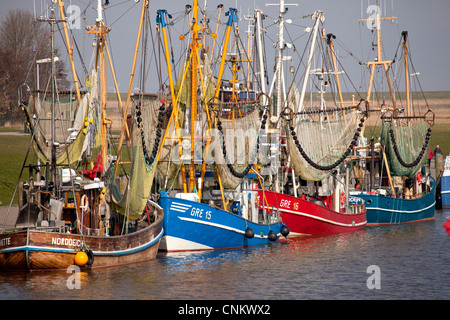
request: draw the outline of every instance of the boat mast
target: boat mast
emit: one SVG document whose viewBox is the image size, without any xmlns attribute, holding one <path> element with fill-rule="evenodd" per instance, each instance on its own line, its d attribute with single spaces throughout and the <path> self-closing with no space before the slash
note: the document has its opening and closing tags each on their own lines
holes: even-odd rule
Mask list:
<svg viewBox="0 0 450 320">
<path fill-rule="evenodd" d="M 62 0 L 58 0 L 59 9 L 63 27 L 65 37 L 66 45 L 68 52 L 74 83 L 77 99 L 79 106 L 81 103 L 81 96 L 79 88 L 78 80 L 73 59 L 73 46 L 70 45 L 66 22 L 65 19 L 64 11 L 63 6 L 64 8 L 64 3 Z"/>
<path fill-rule="evenodd" d="M 252 59 L 251 58 L 253 55 L 252 39 L 254 36 L 252 32 L 254 26 L 252 25 L 252 21 L 254 21 L 253 17 L 249 15 L 245 16 L 244 15 L 244 19 L 248 21 L 247 32 L 247 51 L 246 55 L 247 59 L 247 76 L 246 83 L 247 99 L 251 98 L 250 97 L 250 82 L 254 85 L 253 76 L 252 77 L 252 81 L 250 81 L 250 73 Z"/>
<path fill-rule="evenodd" d="M 214 34 L 212 34 L 213 40 L 212 48 L 210 56 L 210 64 L 212 64 L 214 52 L 217 36 L 218 29 L 221 15 L 221 13 L 223 9 L 223 4 L 220 4 L 216 7 L 220 9 L 219 10 L 216 27 Z"/>
<path fill-rule="evenodd" d="M 160 30 L 162 31 L 165 55 L 166 63 L 168 72 L 169 84 L 170 91 L 171 95 L 172 113 L 169 119 L 166 130 L 165 134 L 162 141 L 161 146 L 165 146 L 164 145 L 165 140 L 168 135 L 168 131 L 170 127 L 172 121 L 174 121 L 175 128 L 179 146 L 179 154 L 181 157 L 182 151 L 181 145 L 182 143 L 182 137 L 180 134 L 179 122 L 178 117 L 178 102 L 182 89 L 179 90 L 178 95 L 175 94 L 175 86 L 173 78 L 171 62 L 169 54 L 169 49 L 166 29 L 167 25 L 165 20 L 166 14 L 169 18 L 170 16 L 165 8 L 157 11 L 157 23 L 159 23 L 161 27 Z M 182 178 L 183 186 L 183 192 L 187 193 L 187 187 L 185 170 L 184 163 L 182 161 L 180 170 Z M 183 88 L 183 83 L 185 79 L 191 58 L 193 53 L 191 52 L 189 57 L 188 64 L 185 69 L 182 80 L 180 88 Z M 160 157 L 162 148 L 161 149 L 157 156 L 156 162 L 158 162 Z"/>
<path fill-rule="evenodd" d="M 224 67 L 226 59 L 226 54 L 233 23 L 235 19 L 237 10 L 234 8 L 229 8 L 229 11 L 225 12 L 225 16 L 228 16 L 228 19 L 226 31 L 225 38 L 222 51 L 220 66 L 218 75 L 217 80 L 215 93 L 214 98 L 214 102 L 219 102 L 219 94 L 220 92 L 222 79 L 224 71 Z M 218 164 L 216 162 L 216 168 L 218 175 L 218 180 L 221 193 L 224 210 L 226 210 L 226 205 L 221 178 L 219 172 Z M 207 143 L 207 149 L 209 146 L 209 139 Z M 202 184 L 203 182 L 203 171 L 202 173 Z"/>
<path fill-rule="evenodd" d="M 276 90 L 276 94 L 277 102 L 273 114 L 276 118 L 276 122 L 277 121 L 284 99 L 282 99 L 282 87 L 284 83 L 282 63 L 283 59 L 283 53 L 286 47 L 291 47 L 291 44 L 286 43 L 284 39 L 284 25 L 285 21 L 284 16 L 288 11 L 287 6 L 298 6 L 298 4 L 285 4 L 284 0 L 280 0 L 280 4 L 266 4 L 266 6 L 280 6 L 279 17 L 277 21 L 279 25 L 279 29 L 277 47 L 277 52 L 276 69 L 274 77 L 274 81 L 276 81 L 277 85 Z M 272 93 L 270 91 L 269 95 Z"/>
<path fill-rule="evenodd" d="M 127 116 L 130 103 L 131 99 L 131 93 L 134 80 L 135 70 L 141 36 L 145 14 L 145 10 L 149 5 L 148 0 L 143 0 L 142 5 L 140 20 L 134 55 L 130 77 L 125 108 L 122 112 L 123 112 L 122 117 L 122 122 L 121 131 L 117 153 L 117 158 L 115 167 L 115 171 L 114 178 L 116 178 L 118 174 L 118 167 L 120 163 L 121 151 L 123 143 L 125 133 L 128 133 L 127 121 Z M 120 98 L 120 94 L 118 92 L 119 96 Z"/>
<path fill-rule="evenodd" d="M 409 80 L 409 74 L 408 59 L 408 55 L 407 40 L 408 34 L 407 30 L 402 32 L 403 42 L 404 53 L 405 69 L 405 80 L 406 100 L 406 104 L 408 121 L 408 125 L 412 124 L 411 123 L 409 118 L 411 115 L 410 95 Z"/>
<path fill-rule="evenodd" d="M 298 6 L 298 4 L 285 4 L 284 0 L 280 0 L 279 4 L 266 4 L 266 6 L 279 6 L 279 19 L 276 21 L 279 25 L 279 29 L 277 45 L 277 53 L 275 74 L 269 92 L 269 98 L 272 94 L 272 90 L 276 81 L 276 103 L 272 111 L 270 121 L 275 129 L 274 136 L 271 136 L 270 150 L 271 158 L 275 157 L 278 154 L 281 135 L 280 123 L 279 119 L 282 106 L 286 99 L 286 94 L 283 88 L 285 83 L 283 73 L 283 69 L 284 51 L 286 47 L 290 48 L 293 45 L 284 41 L 284 23 L 291 23 L 291 20 L 285 20 L 284 15 L 288 12 L 288 8 L 285 6 Z M 271 161 L 271 170 L 276 192 L 280 192 L 280 185 L 278 168 L 279 164 L 279 158 L 274 162 Z"/>
<path fill-rule="evenodd" d="M 56 148 L 58 144 L 55 139 L 55 112 L 56 96 L 55 98 L 56 90 L 56 70 L 55 63 L 54 40 L 54 34 L 55 30 L 54 26 L 56 22 L 61 22 L 64 20 L 58 20 L 55 18 L 54 9 L 52 6 L 51 9 L 50 18 L 46 19 L 38 19 L 38 21 L 43 22 L 48 22 L 51 27 L 51 84 L 52 97 L 51 108 L 51 169 L 51 174 L 54 187 L 54 194 L 58 194 L 58 179 L 56 161 L 57 163 L 56 154 Z"/>
<path fill-rule="evenodd" d="M 52 96 L 51 119 L 51 146 L 52 144 L 51 153 L 51 164 L 52 178 L 54 185 L 55 191 L 55 195 L 58 191 L 57 175 L 56 162 L 55 127 L 55 96 L 56 84 L 55 66 L 54 43 L 54 25 L 56 22 L 54 14 L 54 10 L 55 9 L 51 8 L 50 25 L 51 23 L 51 84 Z"/>
<path fill-rule="evenodd" d="M 89 27 L 87 33 L 90 34 L 95 34 L 97 42 L 96 61 L 95 66 L 99 68 L 100 82 L 100 97 L 101 119 L 100 123 L 101 125 L 101 152 L 102 156 L 101 161 L 103 167 L 105 163 L 108 151 L 107 127 L 110 121 L 107 117 L 106 109 L 107 99 L 106 74 L 105 51 L 106 43 L 106 39 L 105 35 L 111 30 L 103 24 L 101 0 L 98 0 L 97 5 L 97 17 L 95 26 Z"/>
<path fill-rule="evenodd" d="M 344 105 L 342 93 L 340 83 L 338 70 L 338 66 L 336 61 L 336 57 L 334 47 L 333 39 L 337 37 L 332 34 L 328 34 L 327 37 L 327 42 L 329 46 L 333 64 L 335 76 L 337 89 L 339 96 L 339 102 L 341 107 L 344 107 Z M 345 115 L 345 110 L 344 113 Z"/>
<path fill-rule="evenodd" d="M 375 67 L 381 65 L 384 69 L 389 87 L 392 102 L 395 115 L 397 115 L 396 101 L 394 92 L 392 84 L 389 73 L 389 68 L 392 64 L 392 61 L 384 60 L 383 61 L 382 52 L 381 27 L 381 21 L 388 20 L 393 20 L 398 18 L 394 17 L 389 17 L 381 18 L 378 4 L 378 0 L 377 3 L 376 18 L 361 19 L 358 21 L 364 21 L 366 22 L 371 21 L 376 23 L 377 43 L 375 46 L 377 47 L 377 58 L 373 61 L 367 62 L 366 64 L 371 70 L 369 84 L 366 97 L 366 101 L 370 104 L 371 91 L 372 89 L 375 71 Z M 364 126 L 361 133 L 363 135 L 365 126 Z"/>
<path fill-rule="evenodd" d="M 313 13 L 312 18 L 312 19 L 316 19 L 316 21 L 314 25 L 312 41 L 311 40 L 311 45 L 307 62 L 306 67 L 304 79 L 301 92 L 300 100 L 298 105 L 297 112 L 299 112 L 303 110 L 303 104 L 307 85 L 313 57 L 315 49 L 315 45 L 318 31 L 319 23 L 324 21 L 324 18 L 323 11 L 318 10 Z"/>
<path fill-rule="evenodd" d="M 393 62 L 387 60 L 383 60 L 382 53 L 381 26 L 381 21 L 388 20 L 392 21 L 398 18 L 392 16 L 383 18 L 380 17 L 380 8 L 377 0 L 376 11 L 376 15 L 375 19 L 371 18 L 365 19 L 360 19 L 361 22 L 375 21 L 376 25 L 377 41 L 376 48 L 377 46 L 377 58 L 373 61 L 367 62 L 366 65 L 371 69 L 370 76 L 369 84 L 366 97 L 366 102 L 369 106 L 369 110 L 371 104 L 370 100 L 371 92 L 373 84 L 374 76 L 376 66 L 383 66 L 386 76 L 389 87 L 394 115 L 397 116 L 398 112 L 396 106 L 396 101 L 394 92 L 388 71 Z M 393 197 L 395 197 L 395 191 L 393 186 L 392 179 L 389 166 L 385 152 L 385 148 L 381 146 L 384 162 L 388 175 L 389 184 L 392 191 Z M 362 128 L 361 135 L 362 137 L 364 135 L 365 127 L 366 123 L 364 123 Z M 374 174 L 373 169 L 369 171 L 372 176 Z M 374 149 L 372 145 L 371 150 L 372 154 Z M 373 189 L 372 182 L 371 184 L 371 192 Z M 371 176 L 371 182 L 373 179 Z"/>
<path fill-rule="evenodd" d="M 284 103 L 284 96 L 282 99 L 282 87 L 284 84 L 282 63 L 283 61 L 283 53 L 286 47 L 291 47 L 291 44 L 285 42 L 284 37 L 284 22 L 291 22 L 284 19 L 284 15 L 288 12 L 288 8 L 285 6 L 298 6 L 298 4 L 285 4 L 284 0 L 280 0 L 280 4 L 266 4 L 266 6 L 279 6 L 279 17 L 277 21 L 279 25 L 277 58 L 276 63 L 276 70 L 274 80 L 277 84 L 276 91 L 276 96 L 277 100 L 275 108 L 272 116 L 275 116 L 274 120 L 278 123 L 278 118 L 281 111 L 282 104 Z M 270 91 L 269 96 L 272 95 Z M 277 129 L 279 126 L 277 124 Z"/>
<path fill-rule="evenodd" d="M 191 73 L 191 79 L 192 83 L 191 90 L 191 100 L 190 111 L 191 121 L 190 125 L 191 153 L 191 160 L 189 174 L 189 192 L 192 192 L 195 186 L 195 153 L 196 125 L 198 101 L 197 93 L 198 87 L 198 72 L 197 67 L 199 62 L 197 60 L 197 53 L 203 44 L 199 42 L 202 38 L 198 36 L 198 32 L 203 29 L 198 23 L 198 11 L 200 10 L 198 6 L 198 1 L 194 0 L 193 5 L 192 12 L 193 14 L 191 30 L 191 40 L 192 38 L 191 47 L 192 56 Z"/>
<path fill-rule="evenodd" d="M 261 10 L 257 9 L 254 14 L 255 14 L 256 26 L 256 37 L 258 54 L 259 64 L 259 69 L 260 81 L 262 96 L 262 105 L 266 105 L 267 101 L 266 102 L 267 98 L 265 94 L 266 92 L 265 81 L 264 62 L 262 43 L 262 34 L 261 19 L 263 18 L 263 14 Z"/>
<path fill-rule="evenodd" d="M 220 92 L 222 79 L 224 71 L 224 67 L 226 59 L 226 52 L 228 48 L 229 40 L 232 28 L 233 23 L 236 17 L 237 10 L 234 8 L 230 8 L 225 14 L 228 18 L 227 26 L 225 36 L 222 52 L 220 65 L 219 72 L 217 79 L 216 88 L 214 96 L 214 102 L 219 102 L 219 94 Z M 224 210 L 226 210 L 227 205 L 225 199 L 223 191 L 223 186 L 221 180 L 221 176 L 220 176 L 218 164 L 216 163 L 215 165 L 217 173 L 219 185 L 221 193 Z M 203 187 L 205 168 L 205 161 L 202 165 L 201 180 L 202 178 L 199 195 L 201 196 L 201 191 Z M 208 152 L 210 143 L 210 139 L 208 139 L 206 145 L 207 154 Z M 208 113 L 208 120 L 210 118 Z"/>
<path fill-rule="evenodd" d="M 224 15 L 229 16 L 229 18 L 227 24 L 226 33 L 224 42 L 219 71 L 215 94 L 215 102 L 219 102 L 219 95 L 221 87 L 221 82 L 223 75 L 224 71 L 224 67 L 226 59 L 226 51 L 228 47 L 229 40 L 233 22 L 235 18 L 234 18 L 236 13 L 236 9 L 232 8 L 230 8 L 228 12 Z"/>
</svg>

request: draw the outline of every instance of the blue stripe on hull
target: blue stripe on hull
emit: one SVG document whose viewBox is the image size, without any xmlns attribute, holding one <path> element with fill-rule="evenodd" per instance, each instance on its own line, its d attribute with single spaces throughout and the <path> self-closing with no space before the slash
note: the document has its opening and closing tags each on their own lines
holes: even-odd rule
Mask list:
<svg viewBox="0 0 450 320">
<path fill-rule="evenodd" d="M 273 242 L 268 239 L 268 232 L 273 231 L 279 236 L 282 225 L 281 222 L 268 225 L 256 224 L 245 219 L 237 215 L 218 209 L 202 203 L 168 196 L 162 193 L 159 203 L 164 210 L 164 227 L 165 235 L 163 238 L 162 250 L 171 251 L 192 250 L 233 248 L 267 244 Z M 251 228 L 255 234 L 254 238 L 248 239 L 245 235 L 245 231 L 247 227 Z M 177 245 L 182 242 L 184 245 Z"/>
<path fill-rule="evenodd" d="M 396 198 L 375 194 L 371 194 L 363 193 L 357 195 L 365 201 L 367 212 L 367 225 L 386 224 L 398 224 L 433 219 L 434 215 L 436 201 L 435 186 L 434 180 L 432 180 L 432 190 L 422 197 L 414 199 L 408 199 Z"/>
</svg>

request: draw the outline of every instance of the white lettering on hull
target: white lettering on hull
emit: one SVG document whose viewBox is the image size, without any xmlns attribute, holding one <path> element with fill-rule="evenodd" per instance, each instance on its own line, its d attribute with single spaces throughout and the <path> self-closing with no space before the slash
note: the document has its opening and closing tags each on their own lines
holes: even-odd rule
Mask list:
<svg viewBox="0 0 450 320">
<path fill-rule="evenodd" d="M 82 242 L 82 240 L 80 239 L 62 238 L 52 238 L 52 240 L 51 244 L 54 245 L 63 246 L 80 247 Z"/>
</svg>

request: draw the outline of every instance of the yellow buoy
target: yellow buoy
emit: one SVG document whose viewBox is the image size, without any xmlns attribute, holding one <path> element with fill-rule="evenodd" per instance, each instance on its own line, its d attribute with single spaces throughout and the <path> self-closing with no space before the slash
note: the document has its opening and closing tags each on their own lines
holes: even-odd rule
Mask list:
<svg viewBox="0 0 450 320">
<path fill-rule="evenodd" d="M 84 267 L 88 261 L 88 256 L 84 251 L 80 251 L 76 253 L 75 259 L 75 263 L 77 266 Z"/>
</svg>

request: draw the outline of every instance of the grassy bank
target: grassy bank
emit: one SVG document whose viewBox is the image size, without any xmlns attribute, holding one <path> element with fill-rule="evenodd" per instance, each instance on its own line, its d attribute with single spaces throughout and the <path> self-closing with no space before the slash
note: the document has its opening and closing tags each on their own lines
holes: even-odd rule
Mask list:
<svg viewBox="0 0 450 320">
<path fill-rule="evenodd" d="M 22 134 L 24 128 L 13 127 L 8 128 L 0 128 L 0 133 L 4 133 L 8 132 L 13 134 L 0 134 L 0 206 L 9 205 L 15 189 L 30 143 L 30 134 Z M 130 160 L 128 146 L 123 146 L 122 161 L 126 162 Z M 27 164 L 32 163 L 36 163 L 37 159 L 32 148 L 31 149 L 27 160 Z M 28 180 L 28 171 L 26 168 L 22 174 L 21 180 Z M 128 164 L 123 166 L 128 173 L 131 165 Z M 17 193 L 13 203 L 17 204 Z"/>
<path fill-rule="evenodd" d="M 0 199 L 1 205 L 9 205 L 12 196 L 23 164 L 30 141 L 30 135 L 0 135 Z"/>
</svg>

